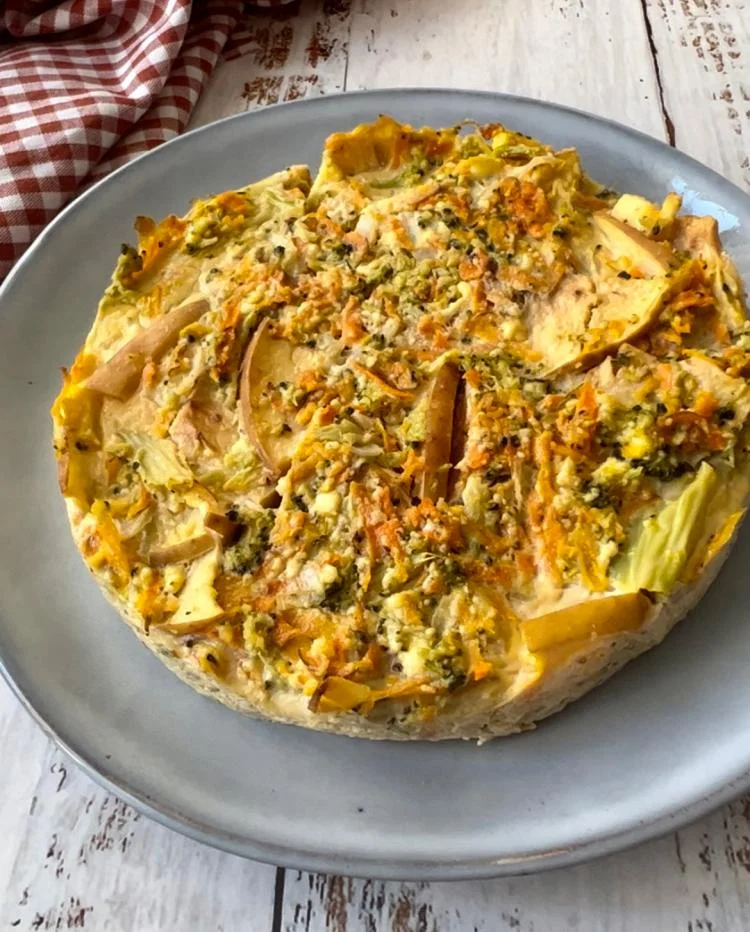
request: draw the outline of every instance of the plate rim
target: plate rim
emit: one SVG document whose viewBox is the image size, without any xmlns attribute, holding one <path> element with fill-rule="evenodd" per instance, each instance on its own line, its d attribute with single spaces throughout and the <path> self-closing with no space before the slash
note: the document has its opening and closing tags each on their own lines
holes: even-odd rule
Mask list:
<svg viewBox="0 0 750 932">
<path fill-rule="evenodd" d="M 636 819 L 631 827 L 560 848 L 496 858 L 463 859 L 458 861 L 393 858 L 386 860 L 365 857 L 345 858 L 339 855 L 296 850 L 290 846 L 255 840 L 197 821 L 171 806 L 168 801 L 152 799 L 147 793 L 110 773 L 105 765 L 92 759 L 77 748 L 76 741 L 51 724 L 34 705 L 0 655 L 0 673 L 13 694 L 42 731 L 94 782 L 163 826 L 219 850 L 280 867 L 379 880 L 420 881 L 456 881 L 520 875 L 572 865 L 623 850 L 685 826 L 750 789 L 750 769 L 690 803 L 651 820 Z M 425 96 L 482 98 L 570 115 L 610 128 L 638 142 L 670 151 L 708 176 L 731 196 L 750 202 L 750 196 L 723 175 L 662 140 L 610 118 L 599 116 L 582 109 L 526 96 L 476 89 L 410 86 L 339 92 L 275 104 L 255 110 L 231 115 L 185 132 L 129 161 L 79 194 L 50 222 L 14 266 L 0 287 L 0 304 L 17 279 L 35 260 L 37 253 L 45 248 L 49 237 L 105 185 L 116 184 L 120 174 L 135 170 L 141 161 L 193 137 L 214 131 L 216 127 L 233 121 L 251 120 L 269 110 L 327 105 L 341 98 L 361 98 Z"/>
</svg>

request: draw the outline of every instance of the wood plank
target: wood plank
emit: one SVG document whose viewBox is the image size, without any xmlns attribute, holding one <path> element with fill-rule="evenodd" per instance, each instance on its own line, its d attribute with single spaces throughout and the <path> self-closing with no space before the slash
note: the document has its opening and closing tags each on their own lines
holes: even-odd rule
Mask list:
<svg viewBox="0 0 750 932">
<path fill-rule="evenodd" d="M 675 126 L 675 145 L 707 164 L 741 186 L 750 189 L 750 3 L 739 0 L 645 0 L 661 80 L 665 108 Z"/>
<path fill-rule="evenodd" d="M 197 105 L 188 128 L 192 129 L 220 118 L 266 105 L 344 90 L 352 0 L 310 0 L 302 5 L 299 15 L 291 16 L 247 13 L 236 34 L 229 54 L 242 56 L 226 60 L 218 67 Z"/>
<path fill-rule="evenodd" d="M 743 799 L 686 830 L 623 853 L 572 868 L 523 877 L 463 883 L 385 883 L 287 871 L 282 926 L 283 932 L 345 932 L 362 929 L 372 932 L 419 929 L 446 932 L 484 932 L 576 929 L 582 932 L 631 932 L 635 929 L 675 932 L 701 932 L 750 929 L 750 837 L 750 798 Z"/>
<path fill-rule="evenodd" d="M 276 869 L 218 852 L 181 836 L 136 813 L 131 807 L 96 786 L 50 743 L 17 702 L 6 685 L 0 681 L 0 743 L 3 765 L 0 831 L 0 927 L 34 929 L 159 930 L 244 930 L 266 932 L 272 925 Z"/>
<path fill-rule="evenodd" d="M 578 0 L 535 0 L 531 2 L 498 2 L 494 0 L 475 0 L 469 13 L 465 4 L 419 0 L 401 4 L 394 0 L 359 0 L 352 18 L 347 89 L 398 86 L 444 86 L 488 89 L 535 97 L 570 105 L 623 122 L 663 139 L 666 134 L 659 106 L 659 90 L 639 0 L 598 0 L 597 4 Z"/>
</svg>

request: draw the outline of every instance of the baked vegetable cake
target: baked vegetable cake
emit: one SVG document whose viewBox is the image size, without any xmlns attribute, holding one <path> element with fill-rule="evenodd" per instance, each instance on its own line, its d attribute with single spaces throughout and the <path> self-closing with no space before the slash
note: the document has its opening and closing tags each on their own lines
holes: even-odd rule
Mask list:
<svg viewBox="0 0 750 932">
<path fill-rule="evenodd" d="M 295 165 L 239 190 L 196 201 L 185 218 L 137 219 L 138 246 L 125 246 L 88 336 L 53 407 L 55 451 L 75 542 L 102 588 L 141 639 L 189 684 L 240 711 L 314 728 L 373 738 L 488 738 L 523 730 L 578 697 L 661 639 L 704 592 L 730 546 L 747 504 L 750 337 L 739 276 L 720 243 L 714 218 L 680 215 L 680 197 L 670 192 L 661 204 L 605 189 L 584 175 L 575 149 L 557 150 L 498 125 L 416 129 L 385 117 L 327 139 L 319 173 Z"/>
</svg>

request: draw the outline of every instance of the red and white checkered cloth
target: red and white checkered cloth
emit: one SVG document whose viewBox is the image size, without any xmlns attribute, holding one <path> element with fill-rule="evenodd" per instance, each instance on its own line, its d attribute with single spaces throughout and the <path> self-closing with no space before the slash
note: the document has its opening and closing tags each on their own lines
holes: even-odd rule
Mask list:
<svg viewBox="0 0 750 932">
<path fill-rule="evenodd" d="M 243 9 L 241 0 L 91 0 L 0 0 L 0 280 L 52 217 L 85 186 L 136 156 L 179 133 L 185 126 L 206 81 Z"/>
</svg>

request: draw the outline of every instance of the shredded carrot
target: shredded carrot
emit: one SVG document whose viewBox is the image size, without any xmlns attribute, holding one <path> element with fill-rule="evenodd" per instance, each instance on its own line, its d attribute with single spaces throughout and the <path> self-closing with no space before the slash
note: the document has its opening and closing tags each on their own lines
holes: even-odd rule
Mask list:
<svg viewBox="0 0 750 932">
<path fill-rule="evenodd" d="M 325 208 L 321 207 L 315 216 L 315 223 L 319 232 L 340 242 L 343 237 L 343 230 L 341 226 L 335 222 L 323 212 Z"/>
<path fill-rule="evenodd" d="M 715 452 L 723 449 L 726 441 L 721 432 L 710 425 L 706 418 L 695 411 L 683 410 L 665 416 L 659 420 L 657 426 L 661 433 L 672 442 L 678 432 L 684 432 L 684 438 L 680 444 L 685 450 L 696 450 L 707 449 Z"/>
<path fill-rule="evenodd" d="M 147 508 L 153 500 L 152 497 L 145 486 L 141 486 L 138 498 L 130 507 L 127 512 L 127 516 L 130 520 L 135 517 Z"/>
<path fill-rule="evenodd" d="M 161 580 L 158 574 L 154 574 L 145 588 L 140 591 L 136 597 L 135 606 L 138 613 L 145 618 L 147 624 L 157 622 L 164 611 L 175 610 L 177 601 L 171 596 L 165 597 L 162 591 Z M 169 604 L 171 600 L 176 604 Z"/>
<path fill-rule="evenodd" d="M 221 312 L 221 322 L 220 324 L 222 331 L 234 331 L 240 319 L 240 303 L 234 295 L 223 306 Z"/>
<path fill-rule="evenodd" d="M 346 662 L 336 661 L 330 664 L 330 672 L 345 678 L 356 678 L 364 676 L 376 676 L 380 674 L 383 664 L 383 653 L 374 641 L 368 647 L 367 651 L 362 659 Z"/>
<path fill-rule="evenodd" d="M 510 214 L 512 220 L 521 232 L 527 231 L 531 235 L 537 237 L 543 235 L 545 228 L 545 222 L 549 217 L 549 206 L 544 190 L 537 185 L 529 181 L 522 181 L 514 177 L 507 177 L 500 183 L 500 194 L 503 205 Z"/>
<path fill-rule="evenodd" d="M 314 401 L 309 401 L 295 416 L 295 420 L 297 424 L 303 427 L 310 423 L 318 407 Z"/>
<path fill-rule="evenodd" d="M 105 462 L 105 469 L 107 482 L 111 484 L 113 483 L 122 465 L 122 463 L 120 459 L 114 456 L 107 456 Z"/>
<path fill-rule="evenodd" d="M 605 591 L 609 585 L 606 575 L 602 573 L 596 557 L 598 546 L 591 529 L 592 525 L 584 520 L 580 520 L 571 536 L 571 540 L 576 550 L 576 555 L 579 571 L 584 582 L 588 589 L 593 592 Z"/>
<path fill-rule="evenodd" d="M 405 482 L 409 480 L 415 475 L 420 473 L 424 466 L 424 457 L 420 456 L 414 450 L 410 448 L 407 453 L 403 466 L 400 479 Z"/>
<path fill-rule="evenodd" d="M 358 258 L 365 254 L 369 246 L 367 239 L 362 235 L 354 231 L 353 231 L 346 234 L 343 238 L 343 242 L 353 247 L 354 255 Z"/>
<path fill-rule="evenodd" d="M 473 470 L 478 470 L 487 466 L 492 458 L 490 451 L 479 447 L 474 446 L 466 451 L 465 461 L 468 467 Z"/>
<path fill-rule="evenodd" d="M 407 351 L 413 358 L 419 361 L 432 361 L 440 354 L 434 349 L 422 349 L 412 348 Z"/>
<path fill-rule="evenodd" d="M 130 565 L 122 544 L 121 538 L 104 501 L 98 500 L 91 505 L 91 512 L 96 520 L 96 535 L 98 539 L 98 546 L 91 555 L 92 561 L 96 563 L 101 562 L 111 567 L 114 572 L 119 585 L 123 585 L 128 580 Z"/>
<path fill-rule="evenodd" d="M 470 281 L 479 279 L 483 276 L 487 269 L 489 264 L 489 257 L 484 251 L 476 251 L 461 260 L 458 269 L 460 278 L 465 281 Z"/>
<path fill-rule="evenodd" d="M 483 138 L 489 140 L 499 132 L 504 129 L 503 125 L 499 123 L 490 123 L 481 125 L 480 132 Z"/>
<path fill-rule="evenodd" d="M 320 371 L 316 369 L 308 369 L 301 373 L 297 380 L 297 385 L 303 392 L 312 392 L 321 387 L 325 384 L 321 377 Z"/>
<path fill-rule="evenodd" d="M 252 609 L 257 612 L 266 613 L 273 611 L 276 604 L 276 597 L 272 594 L 268 594 L 266 595 L 254 597 L 249 604 Z"/>
<path fill-rule="evenodd" d="M 347 302 L 342 311 L 341 324 L 341 337 L 342 341 L 345 346 L 352 346 L 361 340 L 367 334 L 362 326 L 361 317 L 359 310 L 359 303 L 356 299 L 352 297 Z"/>
<path fill-rule="evenodd" d="M 405 556 L 403 546 L 399 534 L 402 525 L 399 517 L 392 503 L 390 491 L 386 486 L 378 489 L 375 497 L 377 505 L 385 518 L 375 526 L 375 539 L 379 546 L 381 553 L 386 552 L 390 554 L 396 563 L 404 562 Z"/>
<path fill-rule="evenodd" d="M 377 525 L 375 529 L 375 538 L 381 552 L 400 553 L 402 550 L 401 542 L 398 533 L 401 524 L 397 518 L 392 518 Z"/>
<path fill-rule="evenodd" d="M 573 418 L 569 418 L 563 409 L 559 413 L 557 419 L 557 427 L 567 449 L 566 455 L 577 461 L 588 456 L 592 453 L 596 443 L 598 404 L 595 391 L 591 383 L 585 382 L 581 387 L 576 404 L 575 414 Z M 550 454 L 557 444 L 550 437 L 548 454 Z"/>
<path fill-rule="evenodd" d="M 543 431 L 535 440 L 533 447 L 535 459 L 538 467 L 537 488 L 544 503 L 549 505 L 554 494 L 554 490 L 552 486 L 551 435 L 550 431 Z"/>
<path fill-rule="evenodd" d="M 448 348 L 450 342 L 442 325 L 437 321 L 431 318 L 428 314 L 424 314 L 417 324 L 417 330 L 420 335 L 431 341 L 433 350 L 441 352 Z"/>
<path fill-rule="evenodd" d="M 391 215 L 385 219 L 384 224 L 385 231 L 391 234 L 394 241 L 402 248 L 407 249 L 411 249 L 413 244 L 410 236 L 404 226 L 396 216 Z"/>
<path fill-rule="evenodd" d="M 479 372 L 475 369 L 468 369 L 465 374 L 465 380 L 467 384 L 473 388 L 478 388 L 481 383 L 481 377 Z"/>
<path fill-rule="evenodd" d="M 159 372 L 157 364 L 152 360 L 148 360 L 143 368 L 142 379 L 144 385 L 149 388 L 153 388 L 158 380 Z"/>
<path fill-rule="evenodd" d="M 215 371 L 220 374 L 230 360 L 235 343 L 239 324 L 241 319 L 240 304 L 240 298 L 236 295 L 226 302 L 222 308 L 221 315 L 220 331 L 217 342 L 216 351 L 216 362 Z"/>
<path fill-rule="evenodd" d="M 533 557 L 527 550 L 522 550 L 517 554 L 516 561 L 518 568 L 522 575 L 527 580 L 533 578 L 536 568 Z"/>
<path fill-rule="evenodd" d="M 551 454 L 551 433 L 545 430 L 535 441 L 533 446 L 534 456 L 538 468 L 535 490 L 529 501 L 529 514 L 537 531 L 540 535 L 547 564 L 553 579 L 559 583 L 562 579 L 558 561 L 558 557 L 564 537 L 563 530 L 551 505 L 554 494 Z"/>
<path fill-rule="evenodd" d="M 482 655 L 479 646 L 476 641 L 470 641 L 467 646 L 468 657 L 469 661 L 469 674 L 472 679 L 478 682 L 485 678 L 493 669 L 493 665 L 485 660 Z"/>
<path fill-rule="evenodd" d="M 694 409 L 699 415 L 706 418 L 710 418 L 719 407 L 719 403 L 713 394 L 704 391 L 699 393 L 696 399 Z"/>
<path fill-rule="evenodd" d="M 399 360 L 397 361 L 390 361 L 383 364 L 384 374 L 388 381 L 398 389 L 408 391 L 414 388 L 415 384 L 414 374 L 412 368 L 404 361 Z"/>
<path fill-rule="evenodd" d="M 364 573 L 361 578 L 361 585 L 364 592 L 368 591 L 371 581 L 372 569 L 376 563 L 377 555 L 377 543 L 373 526 L 368 519 L 370 512 L 370 504 L 363 488 L 358 482 L 351 482 L 350 487 L 350 493 L 355 504 L 355 512 L 361 520 L 365 536 L 367 558 L 368 562 Z"/>
<path fill-rule="evenodd" d="M 582 386 L 577 401 L 577 411 L 581 412 L 595 419 L 597 415 L 598 408 L 595 391 L 590 382 L 586 381 Z"/>
<path fill-rule="evenodd" d="M 219 195 L 214 199 L 216 204 L 225 212 L 233 214 L 247 215 L 251 206 L 248 201 L 236 192 L 230 191 Z"/>
<path fill-rule="evenodd" d="M 714 305 L 715 301 L 713 295 L 707 293 L 701 290 L 693 289 L 687 289 L 676 295 L 669 303 L 667 310 L 673 313 L 676 313 L 686 308 L 695 307 L 709 307 Z"/>
<path fill-rule="evenodd" d="M 430 683 L 427 676 L 404 681 L 398 681 L 378 690 L 373 690 L 362 706 L 362 711 L 366 714 L 371 711 L 375 703 L 387 699 L 405 698 L 415 696 L 434 694 L 438 689 Z"/>
<path fill-rule="evenodd" d="M 273 639 L 278 646 L 282 647 L 292 641 L 301 637 L 315 638 L 321 634 L 321 625 L 323 618 L 320 612 L 311 612 L 299 611 L 294 614 L 294 621 L 290 621 L 284 616 L 279 617 L 273 625 Z"/>
<path fill-rule="evenodd" d="M 313 655 L 309 648 L 301 646 L 298 652 L 299 657 L 314 676 L 319 678 L 323 678 L 328 674 L 330 667 L 330 658 L 322 654 Z"/>
<path fill-rule="evenodd" d="M 128 275 L 128 284 L 132 284 L 146 274 L 161 256 L 170 251 L 181 242 L 186 226 L 186 222 L 175 216 L 168 216 L 157 225 L 152 219 L 144 217 L 138 217 L 135 224 L 135 228 L 139 238 L 138 248 L 141 260 L 141 269 Z"/>
<path fill-rule="evenodd" d="M 545 413 L 552 410 L 558 406 L 561 402 L 565 400 L 566 396 L 562 394 L 551 394 L 544 397 L 539 403 L 539 409 Z"/>
<path fill-rule="evenodd" d="M 512 541 L 506 537 L 495 533 L 485 526 L 476 522 L 466 520 L 465 527 L 470 536 L 475 539 L 490 553 L 497 558 L 507 553 L 512 546 Z"/>
<path fill-rule="evenodd" d="M 425 539 L 433 543 L 444 546 L 450 549 L 456 549 L 460 547 L 463 541 L 460 521 L 449 512 L 439 509 L 431 499 L 425 499 L 418 504 L 407 509 L 404 513 L 403 519 L 405 526 L 421 532 Z"/>
<path fill-rule="evenodd" d="M 329 405 L 324 405 L 319 410 L 318 423 L 323 426 L 328 425 L 334 422 L 336 418 L 338 410 L 336 407 Z"/>
<path fill-rule="evenodd" d="M 462 565 L 468 578 L 475 581 L 501 586 L 507 589 L 517 581 L 516 569 L 508 563 L 495 563 L 488 565 L 482 560 L 463 561 Z"/>
<path fill-rule="evenodd" d="M 414 399 L 414 393 L 401 390 L 392 386 L 371 370 L 354 361 L 352 368 L 364 377 L 370 380 L 385 394 L 395 398 L 404 399 Z"/>
</svg>

